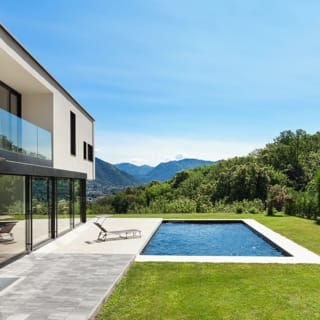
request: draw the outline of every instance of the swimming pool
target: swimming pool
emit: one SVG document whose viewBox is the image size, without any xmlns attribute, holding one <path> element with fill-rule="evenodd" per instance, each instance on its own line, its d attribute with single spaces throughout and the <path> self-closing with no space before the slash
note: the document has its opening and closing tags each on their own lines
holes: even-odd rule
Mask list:
<svg viewBox="0 0 320 320">
<path fill-rule="evenodd" d="M 276 245 L 242 221 L 194 221 L 163 221 L 161 225 L 143 250 L 141 255 L 198 256 L 237 256 L 270 257 L 282 257 L 291 256 L 287 252 Z"/>
</svg>

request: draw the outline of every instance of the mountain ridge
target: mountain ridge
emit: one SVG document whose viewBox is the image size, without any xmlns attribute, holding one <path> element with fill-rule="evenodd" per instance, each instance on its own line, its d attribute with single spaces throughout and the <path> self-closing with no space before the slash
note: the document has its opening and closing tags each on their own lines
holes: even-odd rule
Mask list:
<svg viewBox="0 0 320 320">
<path fill-rule="evenodd" d="M 95 167 L 96 169 L 96 177 L 95 181 L 99 183 L 109 184 L 114 185 L 119 187 L 123 187 L 131 185 L 135 185 L 139 184 L 139 181 L 138 181 L 131 175 L 126 172 L 119 169 L 115 166 L 101 159 L 97 158 L 96 159 Z"/>
<path fill-rule="evenodd" d="M 154 169 L 154 167 L 147 165 L 137 165 L 127 162 L 122 163 L 114 164 L 114 166 L 118 168 L 118 169 L 131 175 L 132 176 L 143 176 L 147 174 L 152 170 Z"/>
<path fill-rule="evenodd" d="M 87 186 L 87 198 L 93 200 L 107 194 L 115 194 L 128 187 L 133 187 L 149 183 L 155 180 L 160 181 L 170 180 L 177 173 L 180 171 L 192 169 L 196 167 L 214 164 L 216 162 L 196 159 L 186 159 L 164 162 L 154 167 L 146 165 L 135 165 L 127 162 L 127 163 L 112 164 L 96 157 L 95 159 L 96 179 L 93 181 L 88 181 Z"/>
<path fill-rule="evenodd" d="M 139 166 L 129 163 L 123 163 L 115 164 L 116 167 L 121 170 L 130 174 L 142 183 L 149 183 L 154 180 L 163 181 L 167 180 L 173 177 L 179 171 L 192 169 L 196 167 L 203 166 L 211 165 L 216 163 L 219 161 L 213 161 L 196 159 L 192 158 L 184 158 L 186 159 L 167 161 L 169 162 L 160 162 L 157 166 L 153 167 L 145 165 Z M 143 171 L 146 174 L 142 174 Z"/>
<path fill-rule="evenodd" d="M 134 177 L 127 173 L 120 170 L 113 165 L 103 160 L 96 157 L 95 161 L 96 179 L 92 181 L 87 181 L 87 198 L 89 201 L 93 201 L 96 199 L 105 195 L 115 194 L 127 187 L 132 186 L 136 186 L 142 184 L 134 178 Z"/>
</svg>

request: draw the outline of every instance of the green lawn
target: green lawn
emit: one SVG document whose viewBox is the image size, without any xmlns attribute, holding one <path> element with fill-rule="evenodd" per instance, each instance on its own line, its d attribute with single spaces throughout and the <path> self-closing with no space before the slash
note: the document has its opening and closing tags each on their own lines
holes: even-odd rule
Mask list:
<svg viewBox="0 0 320 320">
<path fill-rule="evenodd" d="M 320 265 L 241 264 L 173 263 L 134 263 L 128 272 L 100 312 L 98 319 L 188 319 L 251 319 L 282 319 L 301 319 L 308 320 L 320 319 L 320 300 L 319 296 L 320 280 Z M 319 254 L 320 234 L 320 226 L 313 221 L 299 218 L 283 216 L 267 217 L 261 214 L 255 215 L 200 215 L 160 215 L 164 217 L 177 218 L 185 217 L 192 218 L 253 218 L 271 228 Z"/>
</svg>

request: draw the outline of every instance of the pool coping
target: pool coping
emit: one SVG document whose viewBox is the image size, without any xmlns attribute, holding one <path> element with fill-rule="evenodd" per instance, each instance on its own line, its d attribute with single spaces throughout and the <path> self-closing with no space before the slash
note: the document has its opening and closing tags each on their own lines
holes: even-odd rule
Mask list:
<svg viewBox="0 0 320 320">
<path fill-rule="evenodd" d="M 180 256 L 158 255 L 142 255 L 141 253 L 156 231 L 157 227 L 147 240 L 139 252 L 136 256 L 135 261 L 140 262 L 197 262 L 220 263 L 268 263 L 291 264 L 320 264 L 320 256 L 289 239 L 283 236 L 260 223 L 253 219 L 171 219 L 164 219 L 159 222 L 158 228 L 163 221 L 176 221 L 181 222 L 185 221 L 187 222 L 198 221 L 202 222 L 206 221 L 211 222 L 221 222 L 225 221 L 230 222 L 234 221 L 237 222 L 241 221 L 262 235 L 270 241 L 292 256 L 274 257 L 269 257 L 261 256 L 257 257 L 249 256 Z"/>
</svg>

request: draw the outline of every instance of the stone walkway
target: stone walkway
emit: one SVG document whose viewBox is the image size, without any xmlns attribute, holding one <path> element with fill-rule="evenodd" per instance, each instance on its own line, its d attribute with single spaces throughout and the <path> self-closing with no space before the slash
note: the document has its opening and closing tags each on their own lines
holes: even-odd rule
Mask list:
<svg viewBox="0 0 320 320">
<path fill-rule="evenodd" d="M 0 320 L 82 320 L 93 319 L 100 306 L 108 296 L 127 270 L 137 254 L 148 240 L 161 221 L 160 219 L 107 219 L 104 225 L 108 230 L 118 230 L 130 228 L 136 228 L 142 230 L 142 237 L 135 239 L 121 239 L 114 237 L 105 242 L 97 241 L 96 238 L 99 231 L 92 222 L 82 225 L 73 231 L 26 256 L 0 269 L 0 279 L 17 278 L 10 286 L 0 291 Z"/>
</svg>

